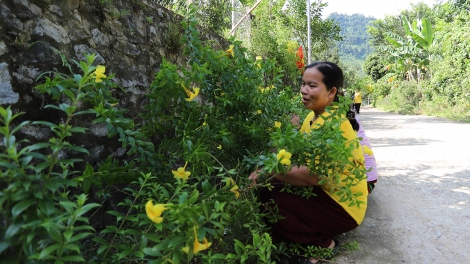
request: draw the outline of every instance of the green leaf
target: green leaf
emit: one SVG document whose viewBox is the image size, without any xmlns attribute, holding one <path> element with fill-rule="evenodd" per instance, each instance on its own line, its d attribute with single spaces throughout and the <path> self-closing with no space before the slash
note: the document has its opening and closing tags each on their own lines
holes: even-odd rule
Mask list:
<svg viewBox="0 0 470 264">
<path fill-rule="evenodd" d="M 69 241 L 72 235 L 73 235 L 73 231 L 70 229 L 66 230 L 63 234 L 63 235 L 67 242 L 68 241 Z"/>
<path fill-rule="evenodd" d="M 199 196 L 199 191 L 196 189 L 194 189 L 190 196 L 190 198 L 188 200 L 188 204 L 194 204 L 197 200 Z"/>
<path fill-rule="evenodd" d="M 50 255 L 60 247 L 60 244 L 55 244 L 53 245 L 48 247 L 41 251 L 41 253 L 40 253 L 38 258 L 40 259 L 44 259 Z"/>
<path fill-rule="evenodd" d="M 69 241 L 71 243 L 78 241 L 92 234 L 93 233 L 89 233 L 85 232 L 86 233 L 81 233 L 76 235 L 72 237 Z"/>
<path fill-rule="evenodd" d="M 77 217 L 78 217 L 84 214 L 90 210 L 96 207 L 98 207 L 101 205 L 97 203 L 89 203 L 91 204 L 87 204 L 77 210 L 77 215 L 76 213 Z"/>
<path fill-rule="evenodd" d="M 76 251 L 78 253 L 80 253 L 80 248 L 77 246 L 79 245 L 66 243 L 64 246 L 65 249 Z"/>
<path fill-rule="evenodd" d="M 13 224 L 9 226 L 5 233 L 5 235 L 4 239 L 7 240 L 11 239 L 20 229 L 21 227 L 18 225 Z"/>
<path fill-rule="evenodd" d="M 184 244 L 183 243 L 187 240 L 183 237 L 175 237 L 171 239 L 168 245 L 168 247 L 172 248 L 178 245 Z"/>
<path fill-rule="evenodd" d="M 434 39 L 434 35 L 433 30 L 431 23 L 428 19 L 424 18 L 422 20 L 422 33 L 426 40 L 428 48 L 429 47 L 433 44 Z"/>
<path fill-rule="evenodd" d="M 14 218 L 18 216 L 20 214 L 30 206 L 37 202 L 34 200 L 23 200 L 15 205 L 12 209 L 12 215 Z"/>
<path fill-rule="evenodd" d="M 139 258 L 143 259 L 144 257 L 144 253 L 141 251 L 135 251 L 134 254 L 136 256 Z"/>
<path fill-rule="evenodd" d="M 10 246 L 5 242 L 1 241 L 3 242 L 0 242 L 0 254 L 6 249 Z"/>
<path fill-rule="evenodd" d="M 117 256 L 119 257 L 117 258 L 121 259 L 127 256 L 132 253 L 133 249 L 131 248 L 127 248 Z"/>
<path fill-rule="evenodd" d="M 21 123 L 11 130 L 10 134 L 14 134 L 15 133 L 19 130 L 26 125 L 30 123 L 30 121 L 25 121 Z"/>
<path fill-rule="evenodd" d="M 152 256 L 161 256 L 161 254 L 157 249 L 153 248 L 145 248 L 141 251 L 147 255 Z"/>
<path fill-rule="evenodd" d="M 84 258 L 80 256 L 76 255 L 78 256 L 69 256 L 61 257 L 61 260 L 68 261 L 74 261 L 85 262 Z"/>
<path fill-rule="evenodd" d="M 179 204 L 184 204 L 187 199 L 188 195 L 187 191 L 186 193 L 185 191 L 184 193 L 182 193 L 179 199 Z"/>
</svg>

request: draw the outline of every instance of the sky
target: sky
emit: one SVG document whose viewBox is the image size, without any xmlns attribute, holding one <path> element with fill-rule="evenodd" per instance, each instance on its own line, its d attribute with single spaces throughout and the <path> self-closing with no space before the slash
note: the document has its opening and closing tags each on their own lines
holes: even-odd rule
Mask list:
<svg viewBox="0 0 470 264">
<path fill-rule="evenodd" d="M 334 12 L 339 13 L 351 15 L 357 13 L 362 14 L 366 16 L 371 16 L 376 18 L 383 19 L 387 15 L 395 15 L 399 14 L 401 10 L 410 9 L 411 7 L 410 3 L 417 4 L 415 3 L 423 2 L 432 7 L 439 0 L 323 0 L 323 2 L 328 3 L 328 6 L 323 9 L 323 18 L 326 18 L 329 14 Z"/>
</svg>

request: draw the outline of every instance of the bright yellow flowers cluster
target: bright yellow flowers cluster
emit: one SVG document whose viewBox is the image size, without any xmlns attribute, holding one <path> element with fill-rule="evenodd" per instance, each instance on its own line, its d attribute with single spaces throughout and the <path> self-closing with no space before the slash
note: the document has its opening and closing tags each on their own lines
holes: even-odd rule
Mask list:
<svg viewBox="0 0 470 264">
<path fill-rule="evenodd" d="M 97 83 L 101 83 L 102 81 L 103 78 L 104 80 L 107 76 L 103 73 L 105 73 L 105 66 L 99 65 L 96 68 L 95 73 L 94 71 L 95 81 Z"/>
<path fill-rule="evenodd" d="M 261 87 L 258 87 L 258 88 L 261 92 L 262 93 L 267 92 L 274 88 L 274 86 L 272 85 L 270 86 L 265 88 Z"/>
<path fill-rule="evenodd" d="M 284 149 L 282 149 L 278 152 L 277 157 L 277 159 L 280 160 L 280 163 L 287 166 L 291 165 L 291 161 L 290 159 L 292 155 L 293 154 L 289 152 Z"/>
</svg>

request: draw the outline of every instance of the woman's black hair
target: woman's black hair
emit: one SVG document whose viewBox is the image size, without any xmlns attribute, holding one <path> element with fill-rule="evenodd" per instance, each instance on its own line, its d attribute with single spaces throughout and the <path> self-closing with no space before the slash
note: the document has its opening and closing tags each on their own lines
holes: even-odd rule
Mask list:
<svg viewBox="0 0 470 264">
<path fill-rule="evenodd" d="M 310 64 L 305 67 L 305 69 L 314 68 L 318 70 L 324 75 L 322 80 L 326 87 L 329 92 L 333 87 L 336 87 L 337 91 L 335 95 L 334 101 L 337 102 L 338 100 L 338 93 L 343 86 L 344 82 L 344 76 L 342 71 L 340 67 L 336 64 L 332 62 L 324 61 L 318 61 Z"/>
<path fill-rule="evenodd" d="M 310 64 L 305 67 L 304 69 L 315 68 L 323 74 L 322 82 L 325 84 L 327 90 L 330 91 L 334 86 L 337 89 L 334 100 L 336 102 L 340 101 L 338 97 L 340 95 L 344 96 L 344 94 L 341 90 L 344 84 L 344 76 L 342 71 L 340 67 L 336 64 L 332 62 L 324 61 L 318 61 Z M 356 119 L 355 120 L 355 115 L 354 111 L 349 110 L 347 114 L 348 119 L 351 125 L 355 131 L 358 131 L 359 125 Z"/>
</svg>

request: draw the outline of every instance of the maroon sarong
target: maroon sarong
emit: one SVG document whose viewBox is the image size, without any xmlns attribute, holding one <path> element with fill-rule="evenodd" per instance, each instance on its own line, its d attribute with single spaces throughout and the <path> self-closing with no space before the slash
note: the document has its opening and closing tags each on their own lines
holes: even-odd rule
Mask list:
<svg viewBox="0 0 470 264">
<path fill-rule="evenodd" d="M 269 206 L 271 199 L 278 205 L 279 214 L 285 218 L 273 224 L 268 223 L 271 228 L 271 235 L 274 243 L 278 243 L 282 241 L 299 243 L 307 245 L 314 245 L 320 247 L 327 248 L 331 243 L 333 236 L 352 230 L 358 226 L 355 220 L 334 200 L 318 186 L 313 186 L 313 192 L 317 195 L 306 199 L 299 195 L 279 191 L 283 188 L 283 183 L 279 182 L 273 182 L 274 187 L 272 191 L 265 189 L 262 190 L 260 196 L 262 203 Z M 302 187 L 292 187 L 295 188 L 304 188 Z"/>
</svg>

